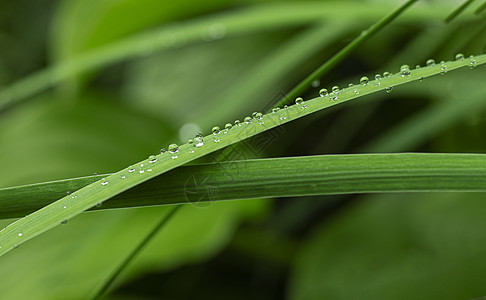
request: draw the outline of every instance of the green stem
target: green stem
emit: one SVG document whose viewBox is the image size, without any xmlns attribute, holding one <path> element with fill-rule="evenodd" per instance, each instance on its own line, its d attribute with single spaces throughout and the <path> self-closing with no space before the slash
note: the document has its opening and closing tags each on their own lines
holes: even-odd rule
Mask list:
<svg viewBox="0 0 486 300">
<path fill-rule="evenodd" d="M 118 266 L 115 271 L 111 274 L 94 296 L 90 298 L 94 300 L 99 299 L 107 292 L 117 278 L 118 278 L 122 271 L 126 269 L 127 267 L 133 260 L 163 227 L 169 222 L 176 212 L 180 209 L 181 205 L 173 207 L 168 213 L 163 216 L 160 220 L 145 237 L 132 251 Z"/>
<path fill-rule="evenodd" d="M 447 23 L 448 23 L 452 21 L 454 19 L 471 4 L 475 0 L 466 0 L 443 20 Z"/>
<path fill-rule="evenodd" d="M 361 33 L 361 34 L 345 47 L 328 60 L 312 73 L 308 76 L 298 85 L 289 92 L 277 105 L 279 107 L 285 105 L 292 104 L 292 100 L 298 96 L 311 86 L 312 82 L 320 78 L 329 72 L 333 67 L 339 63 L 351 53 L 355 49 L 369 39 L 399 16 L 417 0 L 408 0 L 394 11 L 377 22 Z"/>
</svg>

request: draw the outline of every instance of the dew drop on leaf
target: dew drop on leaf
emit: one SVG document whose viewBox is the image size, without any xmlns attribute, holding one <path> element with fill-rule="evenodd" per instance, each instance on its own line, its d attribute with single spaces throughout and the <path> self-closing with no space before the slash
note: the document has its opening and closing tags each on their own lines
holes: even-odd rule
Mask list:
<svg viewBox="0 0 486 300">
<path fill-rule="evenodd" d="M 148 162 L 150 163 L 154 163 L 158 160 L 157 159 L 155 155 L 151 155 L 150 157 L 149 155 Z"/>
<path fill-rule="evenodd" d="M 402 77 L 404 77 L 410 75 L 410 69 L 408 65 L 402 65 L 400 68 L 400 72 Z"/>
<path fill-rule="evenodd" d="M 246 124 L 250 124 L 252 122 L 252 118 L 250 117 L 246 117 L 245 116 L 244 121 Z"/>
<path fill-rule="evenodd" d="M 337 86 L 333 86 L 331 90 L 333 91 L 331 92 L 334 92 L 337 96 L 340 92 L 339 87 Z"/>
<path fill-rule="evenodd" d="M 328 95 L 328 93 L 327 89 L 324 88 L 319 91 L 319 95 L 322 97 L 324 97 Z"/>
<path fill-rule="evenodd" d="M 426 61 L 426 65 L 429 66 L 435 66 L 435 60 L 433 59 L 429 59 Z"/>
<path fill-rule="evenodd" d="M 220 132 L 220 128 L 218 126 L 214 126 L 212 129 L 213 136 L 214 135 L 218 135 Z"/>
<path fill-rule="evenodd" d="M 338 98 L 336 93 L 335 92 L 331 92 L 330 94 L 329 92 L 329 99 L 332 100 L 336 100 Z"/>
<path fill-rule="evenodd" d="M 460 53 L 458 53 L 457 55 L 456 53 L 455 60 L 462 60 L 460 61 L 464 60 L 465 56 L 464 58 L 464 54 Z"/>
<path fill-rule="evenodd" d="M 232 129 L 233 125 L 230 123 L 226 123 L 225 126 L 225 130 L 228 131 L 231 129 Z"/>
<path fill-rule="evenodd" d="M 361 76 L 360 83 L 362 85 L 367 85 L 369 81 L 368 77 L 364 76 L 362 78 Z"/>
<path fill-rule="evenodd" d="M 105 179 L 103 179 L 101 183 L 102 186 L 106 186 L 109 182 Z"/>
<path fill-rule="evenodd" d="M 386 93 L 391 93 L 391 92 L 393 89 L 393 87 L 391 86 L 385 88 Z"/>
</svg>

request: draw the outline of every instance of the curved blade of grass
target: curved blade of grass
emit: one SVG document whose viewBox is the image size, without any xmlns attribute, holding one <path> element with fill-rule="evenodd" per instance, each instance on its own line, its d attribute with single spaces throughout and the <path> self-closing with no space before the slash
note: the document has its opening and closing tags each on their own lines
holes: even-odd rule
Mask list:
<svg viewBox="0 0 486 300">
<path fill-rule="evenodd" d="M 454 19 L 462 12 L 471 4 L 476 0 L 466 0 L 458 7 L 445 18 L 444 21 L 447 23 L 451 22 Z"/>
<path fill-rule="evenodd" d="M 486 191 L 486 154 L 398 153 L 400 154 L 366 154 L 328 155 L 248 160 L 185 166 L 164 174 L 124 192 L 105 202 L 102 206 L 92 208 L 97 210 L 160 205 L 167 205 L 229 200 L 298 196 L 379 192 L 454 191 L 470 192 Z M 50 204 L 58 194 L 64 193 L 66 186 L 83 187 L 87 180 L 97 180 L 91 176 L 86 178 L 77 178 L 0 190 L 0 198 L 7 200 L 1 202 L 15 202 L 19 207 L 26 202 L 25 208 L 14 211 L 2 208 L 2 217 L 14 217 L 21 213 L 27 213 L 33 209 L 28 202 L 34 197 L 37 206 Z"/>
<path fill-rule="evenodd" d="M 355 49 L 360 45 L 369 39 L 399 16 L 417 0 L 408 0 L 396 9 L 372 25 L 366 30 L 361 33 L 361 34 L 345 47 L 342 49 L 307 77 L 298 85 L 287 94 L 276 106 L 281 106 L 291 103 L 291 101 L 302 93 L 311 86 L 312 82 L 322 77 L 351 53 Z"/>
<path fill-rule="evenodd" d="M 241 124 L 229 130 L 224 130 L 218 134 L 204 137 L 204 146 L 196 147 L 192 144 L 186 144 L 179 147 L 177 152 L 160 154 L 133 165 L 85 187 L 11 224 L 0 231 L 0 240 L 2 244 L 0 250 L 1 256 L 18 245 L 58 225 L 64 220 L 69 219 L 86 210 L 118 194 L 152 178 L 205 155 L 270 129 L 320 110 L 369 94 L 383 90 L 387 87 L 403 84 L 459 68 L 472 65 L 476 66 L 486 62 L 486 54 L 467 59 L 445 62 L 441 64 L 421 68 L 409 71 L 408 69 L 381 79 L 371 81 L 365 85 L 359 85 L 346 88 L 340 91 L 339 95 L 331 93 L 329 97 L 318 97 L 273 113 L 266 114 L 260 119 L 254 119 L 246 124 Z"/>
<path fill-rule="evenodd" d="M 486 1 L 484 2 L 475 10 L 475 14 L 479 15 L 480 13 L 486 9 Z"/>
<path fill-rule="evenodd" d="M 176 206 L 161 218 L 160 220 L 151 230 L 137 246 L 132 251 L 117 267 L 109 277 L 90 299 L 100 299 L 106 293 L 117 278 L 121 273 L 131 262 L 145 247 L 151 240 L 171 219 L 174 215 L 182 206 Z"/>
<path fill-rule="evenodd" d="M 373 6 L 366 4 L 358 5 L 354 3 L 338 2 L 340 3 L 315 2 L 313 3 L 281 3 L 261 5 L 240 10 L 230 13 L 208 17 L 181 24 L 174 24 L 155 30 L 138 34 L 109 44 L 86 53 L 74 59 L 46 68 L 3 88 L 0 92 L 0 110 L 17 103 L 46 89 L 74 76 L 128 59 L 139 57 L 141 53 L 150 53 L 160 50 L 205 41 L 202 33 L 215 24 L 222 27 L 226 36 L 233 36 L 275 29 L 293 27 L 334 18 L 338 15 L 341 20 L 367 19 L 374 20 L 389 11 L 387 6 Z M 432 9 L 427 7 L 419 9 L 407 15 L 410 20 L 428 20 L 433 16 L 446 12 L 447 7 L 440 7 Z"/>
</svg>

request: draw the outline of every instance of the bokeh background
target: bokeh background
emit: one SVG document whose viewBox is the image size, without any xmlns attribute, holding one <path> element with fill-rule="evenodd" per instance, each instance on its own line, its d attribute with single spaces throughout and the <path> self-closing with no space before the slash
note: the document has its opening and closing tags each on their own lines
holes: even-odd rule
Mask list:
<svg viewBox="0 0 486 300">
<path fill-rule="evenodd" d="M 206 1 L 108 0 L 91 1 L 79 0 L 0 1 L 0 96 L 13 84 L 57 64 L 64 64 L 105 47 L 123 47 L 121 42 L 138 36 L 141 50 L 128 57 L 69 76 L 38 93 L 0 109 L 0 187 L 113 172 L 145 158 L 172 143 L 183 143 L 197 132 L 209 133 L 210 128 L 269 108 L 302 79 L 402 1 L 320 1 L 210 0 Z M 387 194 L 325 196 L 216 202 L 206 205 L 186 205 L 124 273 L 107 299 L 469 299 L 486 296 L 486 204 L 484 194 L 442 193 Z M 344 153 L 393 152 L 485 152 L 486 69 L 479 67 L 474 70 L 463 69 L 410 84 L 344 104 L 291 123 L 274 131 L 269 144 L 240 143 L 245 155 L 237 159 Z M 92 293 L 160 218 L 165 210 L 164 206 L 85 213 L 0 257 L 0 299 L 84 299 Z M 486 14 L 473 14 L 480 1 L 447 25 L 443 20 L 461 1 L 422 1 L 350 55 L 302 96 L 315 97 L 320 88 L 359 82 L 360 76 L 397 70 L 401 64 L 424 65 L 427 59 L 452 60 L 456 53 L 479 54 L 486 52 Z M 233 30 L 225 22 L 252 12 L 254 17 Z M 188 38 L 181 27 L 202 23 L 195 37 Z M 159 42 L 142 38 L 153 31 L 165 36 L 165 47 Z M 217 161 L 219 152 L 199 162 Z M 0 220 L 1 227 L 14 220 Z M 323 12 L 318 19 L 310 13 Z"/>
</svg>

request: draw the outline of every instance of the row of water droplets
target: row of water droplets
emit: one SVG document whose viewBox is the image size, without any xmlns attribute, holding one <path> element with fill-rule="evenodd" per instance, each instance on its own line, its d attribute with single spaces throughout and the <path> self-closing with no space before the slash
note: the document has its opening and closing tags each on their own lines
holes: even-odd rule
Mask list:
<svg viewBox="0 0 486 300">
<path fill-rule="evenodd" d="M 212 127 L 212 139 L 215 144 L 221 142 L 221 136 L 227 133 L 235 127 L 239 127 L 243 124 L 250 124 L 255 122 L 261 125 L 265 124 L 263 119 L 264 115 L 260 112 L 255 112 L 250 116 L 244 118 L 243 122 L 237 120 L 233 123 L 226 123 L 223 130 L 217 126 Z M 124 173 L 120 174 L 120 179 L 126 179 L 129 174 L 142 174 L 152 171 L 152 165 L 156 163 L 158 159 L 156 155 L 150 155 L 146 163 L 145 162 L 132 166 L 127 170 L 128 174 Z M 325 87 L 319 90 L 319 97 L 327 97 L 332 101 L 337 100 L 342 91 L 338 86 L 333 86 L 330 93 Z M 194 153 L 194 149 L 204 146 L 204 137 L 200 132 L 193 138 L 188 140 L 188 145 L 193 147 L 187 152 Z M 177 159 L 179 154 L 179 146 L 176 144 L 171 144 L 166 148 L 160 150 L 160 155 L 168 153 L 172 159 Z M 360 79 L 360 85 L 356 87 L 352 84 L 348 86 L 353 90 L 354 94 L 359 95 L 359 86 L 367 86 L 370 82 L 369 78 L 365 76 Z M 381 74 L 376 74 L 374 78 L 374 86 L 381 86 L 381 79 L 392 76 L 388 71 Z M 400 76 L 405 77 L 410 75 L 411 71 L 409 65 L 402 65 L 399 72 Z M 302 97 L 295 98 L 295 105 L 300 107 L 306 109 L 307 105 Z M 469 56 L 469 65 L 472 70 L 477 66 L 474 56 Z M 441 60 L 440 64 L 441 68 L 441 74 L 447 73 L 447 66 L 445 62 Z M 436 61 L 429 58 L 426 62 L 426 67 L 432 67 L 436 66 Z M 456 61 L 464 61 L 465 57 L 462 53 L 458 53 L 455 57 Z M 101 186 L 107 186 L 109 183 L 108 178 L 105 178 L 100 181 Z M 272 114 L 280 113 L 280 108 L 276 107 L 272 109 Z M 389 86 L 384 89 L 389 94 L 394 87 Z M 281 120 L 287 119 L 285 114 L 281 114 L 279 118 Z M 71 196 L 72 199 L 76 199 L 77 195 L 73 193 Z M 24 234 L 18 231 L 18 237 L 21 238 Z M 314 81 L 318 84 L 313 84 L 314 87 L 318 87 L 319 81 Z M 417 64 L 416 69 L 419 69 L 421 66 Z M 282 109 L 288 109 L 287 104 Z M 65 220 L 60 223 L 64 224 L 68 221 Z M 102 205 L 99 202 L 97 206 Z M 66 209 L 67 205 L 62 207 Z M 424 78 L 419 78 L 420 81 Z"/>
<path fill-rule="evenodd" d="M 390 77 L 392 75 L 389 71 L 382 74 L 375 74 L 374 81 L 370 81 L 369 77 L 363 76 L 360 80 L 359 85 L 348 84 L 349 89 L 345 89 L 341 90 L 338 86 L 332 86 L 330 93 L 326 88 L 319 89 L 319 96 L 333 101 L 337 100 L 342 93 L 347 93 L 352 90 L 355 95 L 359 95 L 360 91 L 360 87 L 368 86 L 372 82 L 378 88 L 382 83 L 382 79 Z M 206 137 L 211 138 L 214 143 L 219 143 L 224 135 L 235 127 L 239 127 L 245 124 L 257 123 L 261 125 L 265 124 L 264 121 L 264 115 L 260 112 L 255 112 L 250 116 L 245 117 L 241 123 L 239 119 L 232 123 L 226 123 L 223 130 L 218 126 L 212 127 L 212 134 Z M 141 174 L 152 171 L 151 164 L 157 163 L 157 156 L 153 155 L 148 158 L 148 165 L 141 163 L 137 166 L 133 166 L 128 169 L 128 174 L 136 173 Z M 199 132 L 194 138 L 188 140 L 188 145 L 193 147 L 189 148 L 188 153 L 195 153 L 195 149 L 204 146 L 205 137 Z M 166 148 L 161 149 L 160 154 L 164 154 L 168 153 L 173 160 L 179 158 L 179 146 L 176 144 L 171 144 Z M 399 72 L 400 76 L 405 77 L 411 74 L 409 65 L 401 65 Z M 300 107 L 306 109 L 307 105 L 302 97 L 295 98 L 295 105 Z M 447 73 L 447 66 L 445 62 L 441 60 L 440 64 L 441 68 L 441 74 Z M 470 68 L 476 68 L 476 61 L 473 56 L 469 56 Z M 436 66 L 436 62 L 432 59 L 426 60 L 426 66 L 431 67 Z M 458 61 L 462 61 L 466 58 L 462 53 L 458 53 L 454 58 Z M 273 114 L 279 113 L 281 110 L 278 106 L 272 109 Z M 393 90 L 393 86 L 386 86 L 385 90 L 388 94 Z M 105 187 L 109 183 L 107 179 L 103 179 L 100 184 Z M 312 87 L 316 87 L 321 83 L 317 80 L 312 83 Z M 280 114 L 279 120 L 286 120 L 286 114 Z M 120 179 L 125 179 L 127 175 L 123 174 Z M 416 69 L 419 69 L 421 66 L 417 64 Z M 287 104 L 282 109 L 288 109 Z M 420 81 L 424 78 L 419 78 Z"/>
</svg>

